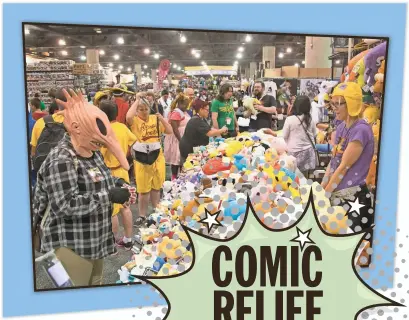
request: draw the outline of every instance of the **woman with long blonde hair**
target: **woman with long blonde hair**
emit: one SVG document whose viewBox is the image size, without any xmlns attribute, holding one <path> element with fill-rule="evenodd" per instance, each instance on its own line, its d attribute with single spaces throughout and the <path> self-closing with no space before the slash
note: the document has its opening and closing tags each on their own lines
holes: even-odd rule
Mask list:
<svg viewBox="0 0 409 320">
<path fill-rule="evenodd" d="M 176 179 L 180 169 L 180 157 L 179 144 L 181 139 L 183 135 L 187 124 L 190 119 L 187 109 L 190 103 L 190 98 L 182 93 L 179 93 L 171 105 L 171 110 L 168 116 L 168 121 L 172 128 L 172 133 L 166 135 L 164 142 L 164 152 L 166 163 L 171 165 L 172 176 L 172 180 Z"/>
</svg>

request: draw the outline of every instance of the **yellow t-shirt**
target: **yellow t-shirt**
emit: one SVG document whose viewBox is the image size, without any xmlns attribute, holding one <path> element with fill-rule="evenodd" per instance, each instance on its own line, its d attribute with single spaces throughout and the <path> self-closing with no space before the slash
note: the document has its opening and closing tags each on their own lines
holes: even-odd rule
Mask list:
<svg viewBox="0 0 409 320">
<path fill-rule="evenodd" d="M 148 121 L 143 120 L 137 116 L 134 117 L 133 122 L 131 128 L 132 133 L 136 136 L 138 142 L 145 143 L 149 143 L 160 142 L 160 138 L 157 136 L 161 136 L 165 131 L 163 124 L 158 120 L 156 115 L 150 115 Z M 159 121 L 159 129 L 160 133 L 158 135 L 157 128 L 157 121 Z"/>
<path fill-rule="evenodd" d="M 31 146 L 36 147 L 37 145 L 38 139 L 39 139 L 42 132 L 45 127 L 45 123 L 44 118 L 38 119 L 35 123 L 32 131 L 31 142 L 30 141 Z M 59 123 L 63 123 L 64 119 L 64 116 L 61 114 L 53 114 L 52 116 L 55 122 Z"/>
<path fill-rule="evenodd" d="M 111 127 L 119 143 L 121 148 L 126 156 L 128 152 L 128 148 L 136 141 L 135 135 L 123 124 L 119 122 L 111 122 Z M 115 168 L 120 166 L 120 164 L 116 157 L 105 147 L 101 147 L 101 152 L 104 158 L 104 161 L 108 168 Z"/>
</svg>

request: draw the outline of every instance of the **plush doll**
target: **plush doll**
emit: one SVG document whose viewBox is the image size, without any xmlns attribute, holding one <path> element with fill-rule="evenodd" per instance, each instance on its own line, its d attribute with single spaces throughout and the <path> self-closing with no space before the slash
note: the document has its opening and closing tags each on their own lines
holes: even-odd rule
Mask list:
<svg viewBox="0 0 409 320">
<path fill-rule="evenodd" d="M 323 213 L 320 213 L 319 218 L 320 216 L 320 221 L 326 221 L 325 223 L 321 222 L 322 225 L 324 230 L 328 233 L 333 234 L 339 234 L 340 230 L 343 229 L 345 234 L 348 229 L 348 223 L 347 225 L 348 217 L 346 214 L 346 210 L 343 207 L 339 206 L 333 206 L 335 207 L 331 207 L 335 210 L 331 214 L 327 212 Z M 322 217 L 324 216 L 328 218 L 329 219 L 323 219 Z"/>
<path fill-rule="evenodd" d="M 120 270 L 118 270 L 118 272 L 120 279 L 119 281 L 122 283 L 129 283 L 130 272 L 129 271 L 126 267 L 122 266 Z"/>
<path fill-rule="evenodd" d="M 200 220 L 200 218 L 205 212 L 205 207 L 211 214 L 215 214 L 218 210 L 218 204 L 214 202 L 212 198 L 208 197 L 201 198 L 195 197 L 196 198 L 192 200 L 188 202 L 188 203 L 184 208 L 182 214 L 183 215 L 179 217 L 179 220 L 183 222 L 185 221 L 187 217 L 194 217 L 196 221 Z M 211 210 L 210 208 L 210 204 L 212 204 L 213 208 Z M 200 200 L 204 201 L 201 205 Z M 192 209 L 195 208 L 197 209 Z"/>
<path fill-rule="evenodd" d="M 232 164 L 230 163 L 227 165 L 223 163 L 222 159 L 218 158 L 214 158 L 216 159 L 211 159 L 207 161 L 205 165 L 203 166 L 202 170 L 205 175 L 213 175 L 221 171 L 230 170 Z"/>
<path fill-rule="evenodd" d="M 240 142 L 235 140 L 233 141 L 229 141 L 227 144 L 227 146 L 225 152 L 226 156 L 232 158 L 233 156 L 234 155 L 239 153 L 243 147 L 243 144 Z"/>
<path fill-rule="evenodd" d="M 364 77 L 365 69 L 365 65 L 364 58 L 362 58 L 355 64 L 354 68 L 353 68 L 348 81 L 357 82 L 360 87 L 363 88 L 365 85 Z"/>
<path fill-rule="evenodd" d="M 140 231 L 141 239 L 144 245 L 145 244 L 151 244 L 155 242 L 156 242 L 156 240 L 160 238 L 161 234 L 160 233 L 157 229 L 149 228 L 140 228 L 139 231 Z"/>
<path fill-rule="evenodd" d="M 368 54 L 369 50 L 365 50 L 360 53 L 352 58 L 348 63 L 348 66 L 346 67 L 347 71 L 341 77 L 340 82 L 350 81 L 351 80 L 350 78 L 346 79 L 346 73 L 348 73 L 349 78 L 350 76 L 352 71 L 357 62 L 361 59 L 367 54 Z"/>
<path fill-rule="evenodd" d="M 234 165 L 237 169 L 237 170 L 241 171 L 246 170 L 246 169 L 248 166 L 248 162 L 244 155 L 238 154 L 236 154 L 232 157 L 234 157 Z"/>
<path fill-rule="evenodd" d="M 179 258 L 186 252 L 186 248 L 182 246 L 181 240 L 173 240 L 166 236 L 162 238 L 162 242 L 158 244 L 158 249 L 159 253 L 161 253 L 165 254 L 167 259 L 174 259 L 172 260 Z"/>
<path fill-rule="evenodd" d="M 159 223 L 158 228 L 159 231 L 162 236 L 165 235 L 171 238 L 172 236 L 173 238 L 173 232 L 171 231 L 172 227 L 172 224 L 169 218 L 162 218 Z"/>
<path fill-rule="evenodd" d="M 267 149 L 264 155 L 266 162 L 273 165 L 278 159 L 278 153 L 276 149 L 274 148 L 270 148 L 268 149 Z"/>
<path fill-rule="evenodd" d="M 376 81 L 375 76 L 377 74 L 378 70 L 381 66 L 381 62 L 385 60 L 387 46 L 387 42 L 384 42 L 369 50 L 371 51 L 364 57 L 365 70 L 364 77 L 364 82 L 370 87 L 374 85 Z"/>
<path fill-rule="evenodd" d="M 380 117 L 380 110 L 377 106 L 373 105 L 370 105 L 366 107 L 363 113 L 363 118 L 368 124 L 373 125 Z"/>
<path fill-rule="evenodd" d="M 250 197 L 253 202 L 256 198 L 257 197 L 259 197 L 262 202 L 267 202 L 269 198 L 269 196 L 273 191 L 273 189 L 271 185 L 264 185 L 260 183 L 256 186 L 252 188 Z"/>
<path fill-rule="evenodd" d="M 245 112 L 250 116 L 257 116 L 258 112 L 255 108 L 254 106 L 256 105 L 260 105 L 262 104 L 258 99 L 249 97 L 244 99 L 243 100 L 243 106 L 246 111 Z"/>
<path fill-rule="evenodd" d="M 374 77 L 376 82 L 375 82 L 373 90 L 376 93 L 383 93 L 384 71 L 385 73 L 385 61 L 384 59 L 381 63 L 381 66 L 379 67 L 378 72 Z"/>
<path fill-rule="evenodd" d="M 156 276 L 159 277 L 163 277 L 175 275 L 179 274 L 179 271 L 172 265 L 168 263 L 167 263 L 163 265 Z M 167 272 L 164 271 L 167 270 Z"/>
<path fill-rule="evenodd" d="M 229 200 L 228 201 L 228 205 L 223 211 L 223 215 L 224 219 L 227 217 L 231 217 L 234 221 L 238 220 L 238 219 L 241 215 L 245 214 L 246 210 L 246 204 L 242 205 L 239 205 L 237 200 L 235 199 L 231 199 Z"/>
</svg>

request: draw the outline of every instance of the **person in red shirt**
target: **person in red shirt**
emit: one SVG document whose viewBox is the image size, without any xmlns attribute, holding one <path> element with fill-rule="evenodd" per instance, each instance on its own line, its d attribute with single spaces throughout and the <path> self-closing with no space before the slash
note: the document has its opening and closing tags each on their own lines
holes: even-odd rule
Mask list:
<svg viewBox="0 0 409 320">
<path fill-rule="evenodd" d="M 45 116 L 49 114 L 46 112 L 41 111 L 41 100 L 38 98 L 34 98 L 30 100 L 30 106 L 31 110 L 32 118 L 36 121 Z"/>
<path fill-rule="evenodd" d="M 121 123 L 126 124 L 126 115 L 129 109 L 129 104 L 126 93 L 128 93 L 129 92 L 121 88 L 114 88 L 112 91 L 114 98 L 114 100 L 118 108 L 118 115 L 116 119 L 116 121 L 120 122 Z"/>
</svg>

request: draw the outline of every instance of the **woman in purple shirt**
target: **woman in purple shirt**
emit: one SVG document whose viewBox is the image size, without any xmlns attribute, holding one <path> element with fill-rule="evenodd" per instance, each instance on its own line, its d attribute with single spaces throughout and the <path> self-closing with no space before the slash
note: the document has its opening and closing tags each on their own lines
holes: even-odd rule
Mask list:
<svg viewBox="0 0 409 320">
<path fill-rule="evenodd" d="M 348 213 L 349 220 L 352 222 L 351 229 L 357 232 L 372 225 L 373 221 L 373 214 L 368 213 L 372 206 L 372 196 L 367 188 L 365 180 L 368 174 L 371 162 L 374 152 L 374 138 L 372 130 L 365 120 L 359 118 L 362 108 L 362 92 L 360 86 L 353 82 L 341 83 L 336 87 L 333 93 L 331 103 L 336 115 L 336 119 L 342 121 L 337 127 L 335 141 L 335 145 L 332 152 L 333 156 L 326 172 L 322 185 L 326 191 L 332 193 L 331 198 L 333 205 L 341 205 L 347 201 L 354 202 L 357 198 L 361 205 L 365 205 L 357 212 L 353 211 Z"/>
</svg>

